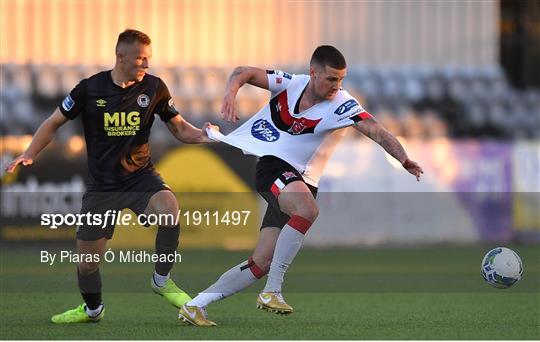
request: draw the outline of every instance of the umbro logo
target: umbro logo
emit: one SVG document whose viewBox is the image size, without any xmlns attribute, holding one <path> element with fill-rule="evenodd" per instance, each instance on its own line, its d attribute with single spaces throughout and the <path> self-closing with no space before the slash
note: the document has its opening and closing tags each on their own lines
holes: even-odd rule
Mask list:
<svg viewBox="0 0 540 342">
<path fill-rule="evenodd" d="M 100 99 L 96 100 L 96 106 L 101 107 L 105 107 L 107 102 L 107 101 L 103 99 Z"/>
</svg>

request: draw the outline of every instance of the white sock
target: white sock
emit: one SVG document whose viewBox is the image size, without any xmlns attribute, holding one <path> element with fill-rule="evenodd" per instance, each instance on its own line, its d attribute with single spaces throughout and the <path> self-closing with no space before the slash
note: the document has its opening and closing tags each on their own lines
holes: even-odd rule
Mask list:
<svg viewBox="0 0 540 342">
<path fill-rule="evenodd" d="M 202 292 L 197 295 L 197 296 L 187 303 L 186 302 L 186 306 L 206 307 L 208 305 L 212 303 L 222 299 L 225 298 L 224 294 L 222 293 L 210 293 Z"/>
<path fill-rule="evenodd" d="M 215 283 L 205 290 L 197 295 L 195 298 L 185 305 L 189 306 L 206 307 L 207 305 L 230 296 L 250 286 L 265 274 L 263 273 L 251 259 L 235 266 L 224 273 Z"/>
<path fill-rule="evenodd" d="M 85 311 L 88 315 L 90 317 L 94 317 L 98 316 L 101 312 L 104 306 L 105 305 L 101 304 L 97 308 L 93 310 L 89 309 L 87 305 L 83 306 L 85 307 Z"/>
<path fill-rule="evenodd" d="M 164 286 L 166 281 L 170 278 L 170 273 L 164 276 L 160 275 L 154 271 L 153 276 L 153 280 L 155 284 L 159 287 L 163 287 Z"/>
<path fill-rule="evenodd" d="M 284 227 L 280 233 L 277 240 L 271 265 L 266 285 L 263 292 L 281 292 L 284 276 L 289 266 L 292 262 L 300 249 L 304 240 L 305 234 L 311 225 L 311 222 L 299 216 L 293 216 Z"/>
</svg>

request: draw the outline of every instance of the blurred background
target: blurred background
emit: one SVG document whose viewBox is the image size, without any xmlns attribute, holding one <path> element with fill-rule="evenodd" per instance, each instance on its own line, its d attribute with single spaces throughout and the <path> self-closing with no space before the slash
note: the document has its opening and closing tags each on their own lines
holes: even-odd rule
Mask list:
<svg viewBox="0 0 540 342">
<path fill-rule="evenodd" d="M 0 119 L 2 173 L 7 162 L 27 148 L 33 132 L 81 79 L 114 66 L 114 48 L 118 34 L 126 28 L 140 29 L 153 39 L 153 55 L 150 72 L 164 79 L 184 117 L 198 126 L 209 119 L 227 133 L 236 127 L 223 122 L 218 114 L 228 73 L 239 64 L 306 74 L 312 51 L 320 44 L 332 44 L 342 51 L 348 60 L 348 76 L 343 86 L 405 145 L 411 158 L 418 161 L 426 172 L 419 184 L 376 145 L 351 131 L 329 163 L 320 188 L 321 215 L 305 243 L 315 247 L 437 244 L 442 243 L 538 243 L 540 239 L 540 3 L 535 1 L 348 1 L 344 2 L 230 1 L 109 1 L 2 1 L 0 7 L 1 66 Z M 62 126 L 55 141 L 43 152 L 33 166 L 21 169 L 14 175 L 2 175 L 2 223 L 0 241 L 73 240 L 73 229 L 51 231 L 25 222 L 43 212 L 76 213 L 81 202 L 67 193 L 83 193 L 86 170 L 85 144 L 80 120 Z M 252 191 L 255 159 L 226 146 L 198 147 L 180 145 L 159 120 L 154 124 L 151 140 L 155 165 L 175 191 L 179 193 L 245 193 L 239 202 L 254 211 L 250 224 L 257 227 L 264 205 Z M 204 248 L 248 249 L 254 246 L 257 228 L 235 229 L 217 227 L 213 229 L 185 229 L 183 247 Z M 268 93 L 246 85 L 237 96 L 237 107 L 243 122 L 267 102 Z M 154 242 L 143 231 L 138 238 L 130 232 L 112 241 L 119 247 L 151 248 Z M 227 208 L 228 201 L 209 195 L 192 208 Z"/>
</svg>

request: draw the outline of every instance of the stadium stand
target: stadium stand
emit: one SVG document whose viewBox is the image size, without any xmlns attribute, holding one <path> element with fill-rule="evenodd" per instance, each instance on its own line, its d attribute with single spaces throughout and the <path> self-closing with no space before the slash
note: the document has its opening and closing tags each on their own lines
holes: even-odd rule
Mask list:
<svg viewBox="0 0 540 342">
<path fill-rule="evenodd" d="M 381 67 L 351 66 L 344 85 L 367 109 L 378 117 L 393 133 L 414 138 L 429 138 L 438 136 L 515 139 L 527 139 L 538 138 L 540 134 L 540 91 L 532 89 L 520 90 L 511 87 L 500 67 L 453 67 L 435 68 L 411 66 L 385 68 Z M 1 66 L 2 90 L 0 94 L 0 110 L 12 119 L 3 120 L 0 127 L 1 135 L 16 134 L 32 134 L 40 123 L 79 80 L 107 67 L 103 66 L 55 65 L 24 65 L 6 64 Z M 196 68 L 154 67 L 151 72 L 163 78 L 170 90 L 180 111 L 192 122 L 199 125 L 208 120 L 218 122 L 223 90 L 229 70 L 222 68 Z M 237 103 L 239 116 L 244 121 L 261 107 L 268 98 L 268 94 L 253 87 L 246 87 L 239 93 Z M 64 136 L 81 133 L 81 125 L 70 125 Z M 225 133 L 233 129 L 233 125 L 224 125 L 223 129 Z M 293 67 L 284 69 L 299 73 L 303 70 Z"/>
</svg>

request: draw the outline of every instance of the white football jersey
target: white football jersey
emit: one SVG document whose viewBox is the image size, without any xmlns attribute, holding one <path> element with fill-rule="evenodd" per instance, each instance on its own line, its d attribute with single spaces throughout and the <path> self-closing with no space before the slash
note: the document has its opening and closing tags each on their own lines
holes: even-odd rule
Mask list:
<svg viewBox="0 0 540 342">
<path fill-rule="evenodd" d="M 342 139 L 345 133 L 344 128 L 352 125 L 356 122 L 372 117 L 347 91 L 340 89 L 333 100 L 321 102 L 300 113 L 295 114 L 295 109 L 299 104 L 299 100 L 310 79 L 309 75 L 293 75 L 277 70 L 267 72 L 271 99 L 268 104 L 241 126 L 226 136 L 212 134 L 212 137 L 243 150 L 244 152 L 258 156 L 273 155 L 285 161 L 297 169 L 303 176 L 306 183 L 317 187 L 321 175 L 338 142 Z"/>
</svg>

